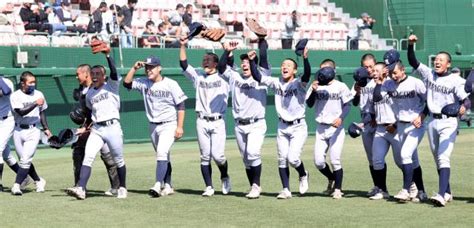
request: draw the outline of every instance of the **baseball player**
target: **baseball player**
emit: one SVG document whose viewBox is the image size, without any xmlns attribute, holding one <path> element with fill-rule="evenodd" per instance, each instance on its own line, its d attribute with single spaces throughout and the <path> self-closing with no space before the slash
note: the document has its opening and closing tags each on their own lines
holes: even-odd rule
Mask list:
<svg viewBox="0 0 474 228">
<path fill-rule="evenodd" d="M 426 115 L 424 112 L 425 111 L 426 88 L 422 81 L 413 77 L 408 77 L 405 73 L 405 68 L 400 60 L 388 66 L 389 71 L 392 80 L 388 80 L 386 85 L 389 95 L 393 101 L 397 111 L 397 133 L 399 137 L 401 145 L 400 155 L 402 160 L 403 184 L 403 189 L 393 197 L 403 202 L 413 199 L 417 201 L 425 201 L 427 198 L 424 188 L 421 174 L 422 172 L 420 164 L 416 168 L 413 163 L 412 157 L 417 157 L 417 148 L 423 137 L 425 130 L 423 122 Z M 417 173 L 416 177 L 420 179 L 414 182 L 417 184 L 417 195 L 410 195 L 409 191 L 412 184 L 412 181 L 416 179 L 414 173 Z"/>
<path fill-rule="evenodd" d="M 315 118 L 318 125 L 316 132 L 314 151 L 314 161 L 317 168 L 322 174 L 328 178 L 328 181 L 334 190 L 330 194 L 335 199 L 341 199 L 343 195 L 342 191 L 343 169 L 342 170 L 341 157 L 345 134 L 343 124 L 344 119 L 350 111 L 350 102 L 354 98 L 347 86 L 342 82 L 335 80 L 335 70 L 331 67 L 322 67 L 316 74 L 316 79 L 311 85 L 307 93 L 308 95 L 306 102 L 309 108 L 315 107 Z M 333 172 L 326 163 L 326 153 L 329 152 Z"/>
<path fill-rule="evenodd" d="M 77 186 L 80 176 L 80 172 L 82 164 L 84 159 L 85 153 L 85 148 L 87 140 L 90 134 L 90 122 L 91 124 L 90 112 L 86 114 L 87 118 L 86 120 L 79 124 L 87 129 L 87 131 L 79 136 L 77 141 L 72 146 L 73 150 L 72 155 L 73 161 L 74 181 L 74 185 Z M 80 85 L 79 92 L 78 96 L 76 97 L 79 103 L 78 107 L 82 110 L 86 111 L 86 95 L 89 90 L 92 86 L 91 71 L 91 66 L 87 64 L 82 64 L 77 67 L 76 72 L 76 77 Z M 111 188 L 105 192 L 105 195 L 111 196 L 116 195 L 119 187 L 119 181 L 117 172 L 117 168 L 114 161 L 107 144 L 104 144 L 100 151 L 101 151 L 101 158 L 106 168 L 111 186 Z"/>
<path fill-rule="evenodd" d="M 182 90 L 177 82 L 160 74 L 162 69 L 160 59 L 154 56 L 150 56 L 144 61 L 137 61 L 128 73 L 123 82 L 124 87 L 141 92 L 144 98 L 146 114 L 149 121 L 149 130 L 151 139 L 155 150 L 157 163 L 156 170 L 156 181 L 153 187 L 149 190 L 150 196 L 157 197 L 169 195 L 174 193 L 171 183 L 171 172 L 170 149 L 174 141 L 182 137 L 183 133 L 183 126 L 185 111 L 185 101 L 187 97 Z M 137 70 L 144 67 L 148 78 L 133 78 Z"/>
<path fill-rule="evenodd" d="M 68 194 L 75 197 L 80 200 L 86 199 L 86 186 L 91 174 L 91 167 L 97 153 L 106 143 L 109 148 L 117 167 L 117 171 L 119 180 L 119 188 L 117 192 L 117 198 L 122 199 L 127 198 L 126 179 L 126 168 L 123 156 L 123 135 L 120 123 L 119 108 L 120 108 L 119 85 L 121 78 L 117 72 L 113 58 L 108 54 L 105 55 L 111 72 L 109 77 L 106 82 L 106 72 L 105 67 L 98 65 L 91 68 L 92 88 L 87 91 L 86 98 L 86 107 L 91 110 L 91 117 L 92 123 L 91 132 L 87 141 L 85 149 L 85 154 L 80 173 L 80 177 L 78 182 L 78 186 L 66 190 Z M 78 134 L 84 133 L 86 129 L 82 128 L 77 130 Z"/>
<path fill-rule="evenodd" d="M 285 59 L 281 65 L 281 78 L 274 78 L 259 71 L 255 62 L 256 53 L 252 51 L 248 53 L 250 61 L 251 76 L 258 82 L 269 87 L 275 91 L 275 104 L 279 120 L 277 134 L 278 162 L 280 178 L 284 189 L 279 192 L 277 199 L 288 199 L 292 197 L 289 187 L 289 172 L 288 163 L 297 170 L 299 177 L 299 190 L 300 194 L 305 194 L 308 189 L 308 172 L 305 170 L 304 165 L 300 158 L 301 152 L 307 137 L 307 126 L 305 120 L 305 108 L 306 86 L 309 81 L 311 70 L 308 58 L 308 49 L 306 46 L 303 52 L 304 66 L 304 72 L 301 78 L 296 78 L 297 70 L 297 65 L 296 61 L 290 58 Z"/>
<path fill-rule="evenodd" d="M 44 132 L 47 137 L 51 137 L 51 133 L 48 127 L 46 116 L 44 112 L 48 106 L 42 93 L 36 89 L 36 78 L 30 71 L 24 71 L 20 77 L 20 89 L 11 94 L 10 97 L 11 107 L 13 110 L 15 125 L 13 136 L 16 152 L 19 158 L 19 167 L 14 185 L 11 189 L 11 193 L 14 195 L 22 195 L 22 191 L 20 185 L 29 174 L 35 182 L 36 186 L 36 192 L 44 192 L 46 183 L 44 179 L 39 177 L 31 164 L 34 155 L 40 138 L 40 130 L 36 127 L 41 123 Z"/>
<path fill-rule="evenodd" d="M 358 83 L 354 84 L 351 90 L 354 96 L 353 103 L 354 106 L 359 106 L 361 119 L 363 126 L 363 130 L 361 135 L 363 144 L 367 157 L 369 163 L 369 167 L 370 173 L 374 186 L 368 191 L 367 196 L 369 197 L 373 196 L 378 192 L 378 188 L 375 183 L 374 172 L 372 161 L 372 145 L 376 126 L 374 116 L 373 102 L 372 98 L 375 85 L 373 78 L 374 71 L 374 67 L 376 62 L 375 58 L 372 54 L 368 53 L 362 56 L 361 61 L 361 67 L 364 67 L 366 70 L 370 79 L 365 86 L 358 85 Z"/>
<path fill-rule="evenodd" d="M 212 157 L 221 172 L 222 192 L 225 195 L 229 193 L 231 189 L 231 185 L 230 178 L 228 174 L 228 164 L 224 153 L 226 136 L 225 119 L 224 119 L 227 106 L 228 96 L 230 88 L 228 82 L 218 75 L 217 69 L 218 57 L 215 53 L 206 53 L 203 58 L 202 64 L 203 72 L 197 70 L 187 63 L 186 47 L 187 39 L 181 39 L 180 56 L 180 65 L 186 78 L 191 80 L 196 90 L 196 112 L 197 118 L 196 125 L 201 161 L 201 171 L 206 187 L 202 195 L 206 197 L 214 195 L 214 189 L 212 181 L 212 170 L 210 162 Z"/>
<path fill-rule="evenodd" d="M 426 86 L 427 92 L 427 104 L 431 118 L 430 118 L 427 129 L 431 151 L 432 151 L 437 167 L 439 175 L 439 188 L 437 194 L 429 199 L 437 206 L 444 206 L 452 200 L 451 190 L 449 185 L 450 171 L 450 157 L 453 150 L 456 137 L 456 132 L 458 124 L 457 118 L 448 116 L 441 114 L 441 110 L 445 105 L 458 102 L 462 102 L 458 115 L 463 115 L 467 109 L 470 109 L 470 101 L 460 77 L 450 73 L 449 68 L 451 65 L 451 57 L 449 53 L 445 52 L 439 52 L 435 57 L 433 70 L 418 61 L 416 58 L 413 45 L 417 40 L 416 35 L 410 35 L 407 55 L 409 63 L 421 77 Z"/>
<path fill-rule="evenodd" d="M 235 120 L 235 134 L 238 147 L 243 160 L 250 186 L 250 190 L 246 197 L 250 199 L 254 199 L 259 198 L 261 191 L 260 178 L 262 170 L 261 157 L 261 149 L 267 128 L 265 118 L 265 112 L 267 91 L 267 87 L 259 83 L 251 77 L 249 54 L 243 54 L 240 56 L 242 73 L 239 73 L 228 66 L 229 58 L 233 50 L 237 48 L 238 43 L 234 42 L 226 42 L 224 45 L 224 51 L 218 65 L 218 72 L 223 78 L 229 82 L 231 90 L 232 98 L 233 115 Z M 268 45 L 265 39 L 259 39 L 260 61 L 260 69 L 269 73 L 270 69 L 268 62 L 266 53 Z"/>
</svg>

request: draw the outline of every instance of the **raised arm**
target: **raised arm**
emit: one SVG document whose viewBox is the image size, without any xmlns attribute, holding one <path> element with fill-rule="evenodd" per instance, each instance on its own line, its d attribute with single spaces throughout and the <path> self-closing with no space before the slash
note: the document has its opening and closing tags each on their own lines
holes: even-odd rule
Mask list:
<svg viewBox="0 0 474 228">
<path fill-rule="evenodd" d="M 114 59 L 108 54 L 106 54 L 106 57 L 110 71 L 110 75 L 109 75 L 112 80 L 117 81 L 118 79 L 118 75 L 117 70 L 116 68 Z"/>
<path fill-rule="evenodd" d="M 261 82 L 262 76 L 259 71 L 256 63 L 255 62 L 256 53 L 255 51 L 251 51 L 247 53 L 249 54 L 248 55 L 250 60 L 250 66 L 251 74 L 254 79 L 255 80 L 260 83 Z"/>
<path fill-rule="evenodd" d="M 259 55 L 260 63 L 259 61 L 259 66 L 267 70 L 269 70 L 270 67 L 268 61 L 268 57 L 267 52 L 268 48 L 268 44 L 266 40 L 262 38 L 263 39 L 259 39 L 258 43 Z"/>
<path fill-rule="evenodd" d="M 416 58 L 414 50 L 414 44 L 416 43 L 417 39 L 418 38 L 414 35 L 410 35 L 409 38 L 409 43 L 408 47 L 407 54 L 408 61 L 411 67 L 412 66 L 415 70 L 419 68 L 420 63 Z"/>
<path fill-rule="evenodd" d="M 304 67 L 304 72 L 302 78 L 301 76 L 301 81 L 305 83 L 308 83 L 310 78 L 311 72 L 311 68 L 308 57 L 308 49 L 306 46 L 303 53 Z"/>
<path fill-rule="evenodd" d="M 230 56 L 232 55 L 232 51 L 236 49 L 238 45 L 238 42 L 226 42 L 223 44 L 224 52 L 223 54 L 222 54 L 217 67 L 219 74 L 223 74 L 225 71 L 229 62 Z"/>
<path fill-rule="evenodd" d="M 134 65 L 129 71 L 123 81 L 123 86 L 128 89 L 132 89 L 132 86 L 133 78 L 137 70 L 143 67 L 145 63 L 141 61 L 137 61 Z"/>
<path fill-rule="evenodd" d="M 185 38 L 181 38 L 180 41 L 180 65 L 183 71 L 185 71 L 187 69 L 188 65 L 187 60 L 186 49 L 186 45 L 188 40 Z"/>
</svg>

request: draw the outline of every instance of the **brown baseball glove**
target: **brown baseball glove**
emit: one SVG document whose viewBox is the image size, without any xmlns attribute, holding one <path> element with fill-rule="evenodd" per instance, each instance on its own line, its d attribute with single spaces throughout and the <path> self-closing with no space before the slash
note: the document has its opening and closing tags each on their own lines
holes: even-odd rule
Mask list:
<svg viewBox="0 0 474 228">
<path fill-rule="evenodd" d="M 202 37 L 215 42 L 219 41 L 225 36 L 226 32 L 224 29 L 220 28 L 209 28 L 200 33 Z"/>
<path fill-rule="evenodd" d="M 110 52 L 110 48 L 107 43 L 96 38 L 92 38 L 91 41 L 90 45 L 92 49 L 92 53 L 95 54 L 101 52 L 105 54 L 109 54 Z"/>
<path fill-rule="evenodd" d="M 263 37 L 267 36 L 267 29 L 261 26 L 255 19 L 251 18 L 246 18 L 246 24 L 250 30 L 254 33 L 259 37 Z"/>
</svg>

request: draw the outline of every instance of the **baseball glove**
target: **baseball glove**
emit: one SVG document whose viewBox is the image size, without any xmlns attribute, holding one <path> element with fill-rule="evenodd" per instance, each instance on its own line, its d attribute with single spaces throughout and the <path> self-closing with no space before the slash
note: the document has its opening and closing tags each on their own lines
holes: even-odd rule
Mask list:
<svg viewBox="0 0 474 228">
<path fill-rule="evenodd" d="M 92 38 L 91 41 L 90 45 L 92 49 L 92 53 L 95 54 L 101 52 L 105 54 L 109 54 L 110 52 L 110 48 L 107 43 L 96 38 Z"/>
<path fill-rule="evenodd" d="M 209 28 L 200 33 L 202 37 L 211 41 L 217 42 L 219 41 L 225 36 L 226 32 L 224 29 L 220 28 Z"/>
<path fill-rule="evenodd" d="M 69 115 L 72 121 L 76 124 L 80 125 L 84 124 L 85 121 L 87 117 L 86 118 L 86 113 L 84 109 L 78 105 L 79 106 L 75 106 L 71 112 L 70 111 Z"/>
<path fill-rule="evenodd" d="M 59 149 L 62 148 L 63 145 L 61 144 L 58 136 L 52 136 L 48 139 L 48 143 L 51 148 Z"/>
<path fill-rule="evenodd" d="M 348 133 L 352 138 L 356 138 L 360 136 L 363 130 L 363 128 L 357 123 L 353 122 L 353 124 L 352 122 L 348 129 Z"/>
<path fill-rule="evenodd" d="M 448 116 L 449 117 L 457 117 L 459 114 L 459 110 L 460 112 L 461 105 L 460 105 L 456 103 L 452 103 L 447 105 L 442 108 L 441 113 Z"/>
<path fill-rule="evenodd" d="M 254 33 L 259 37 L 263 37 L 267 36 L 267 29 L 261 26 L 255 19 L 251 18 L 246 18 L 246 24 L 250 30 Z"/>
</svg>

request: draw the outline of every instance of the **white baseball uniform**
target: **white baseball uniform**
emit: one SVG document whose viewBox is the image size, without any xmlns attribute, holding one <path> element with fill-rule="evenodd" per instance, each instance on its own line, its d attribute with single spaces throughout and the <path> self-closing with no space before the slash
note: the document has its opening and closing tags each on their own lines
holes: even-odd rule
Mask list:
<svg viewBox="0 0 474 228">
<path fill-rule="evenodd" d="M 3 164 L 5 160 L 9 166 L 13 165 L 17 162 L 15 158 L 11 155 L 10 151 L 10 147 L 8 143 L 13 134 L 14 126 L 15 128 L 15 123 L 11 109 L 10 95 L 4 95 L 0 97 L 0 154 L 1 152 L 0 160 L 0 164 Z M 12 92 L 14 89 L 13 83 L 10 80 L 3 78 L 5 84 L 9 87 Z"/>
</svg>

